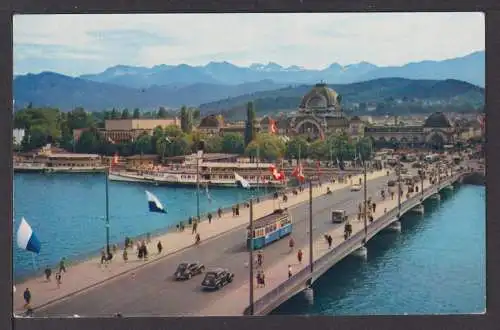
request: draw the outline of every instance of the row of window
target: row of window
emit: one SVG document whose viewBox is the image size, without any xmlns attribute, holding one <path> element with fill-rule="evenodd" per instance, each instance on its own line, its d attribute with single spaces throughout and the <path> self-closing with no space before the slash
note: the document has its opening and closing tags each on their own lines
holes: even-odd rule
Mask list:
<svg viewBox="0 0 500 330">
<path fill-rule="evenodd" d="M 79 163 L 49 163 L 49 166 L 56 167 L 88 167 L 99 166 L 99 164 L 97 163 L 89 163 L 85 164 Z"/>
</svg>

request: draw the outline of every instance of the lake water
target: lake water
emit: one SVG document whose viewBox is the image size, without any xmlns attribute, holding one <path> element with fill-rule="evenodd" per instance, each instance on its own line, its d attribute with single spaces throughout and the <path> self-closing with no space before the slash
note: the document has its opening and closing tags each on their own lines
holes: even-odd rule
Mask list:
<svg viewBox="0 0 500 330">
<path fill-rule="evenodd" d="M 41 253 L 36 258 L 36 265 L 41 268 L 56 264 L 63 256 L 71 260 L 85 258 L 91 253 L 97 253 L 106 243 L 104 215 L 105 217 L 105 176 L 101 174 L 14 174 L 14 235 L 22 216 L 26 219 L 42 243 Z M 168 227 L 174 226 L 180 221 L 196 215 L 196 188 L 176 188 L 116 182 L 109 182 L 110 222 L 110 242 L 123 243 L 125 236 L 134 237 L 148 232 L 163 231 Z M 259 192 L 236 188 L 210 188 L 211 204 L 203 188 L 200 194 L 200 212 L 214 211 L 219 207 L 228 207 Z M 14 278 L 19 279 L 33 274 L 34 270 L 31 253 L 19 249 L 14 239 Z M 149 213 L 145 191 L 146 189 L 156 195 L 168 210 L 167 214 Z"/>
<path fill-rule="evenodd" d="M 486 219 L 485 188 L 480 186 L 462 186 L 453 193 L 448 193 L 439 203 L 430 201 L 425 203 L 427 213 L 423 216 L 405 216 L 402 221 L 402 233 L 381 233 L 368 243 L 368 259 L 363 261 L 354 257 L 348 257 L 333 267 L 313 284 L 314 294 L 314 303 L 309 305 L 303 294 L 299 294 L 280 306 L 273 314 L 340 315 L 372 315 L 481 313 L 486 310 L 486 270 L 485 223 Z"/>
</svg>

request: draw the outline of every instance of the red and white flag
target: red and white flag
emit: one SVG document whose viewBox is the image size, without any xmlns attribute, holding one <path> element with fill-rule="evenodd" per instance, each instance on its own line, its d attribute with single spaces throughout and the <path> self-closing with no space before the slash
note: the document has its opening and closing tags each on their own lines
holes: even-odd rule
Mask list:
<svg viewBox="0 0 500 330">
<path fill-rule="evenodd" d="M 303 173 L 303 168 L 301 164 L 299 164 L 294 170 L 292 173 L 292 176 L 296 177 L 299 181 L 304 181 L 305 177 Z"/>
<path fill-rule="evenodd" d="M 115 153 L 114 157 L 113 155 L 112 165 L 114 166 L 118 164 L 119 160 L 119 158 L 118 153 Z"/>
<path fill-rule="evenodd" d="M 269 130 L 271 134 L 276 134 L 278 131 L 276 124 L 276 121 L 272 119 L 270 119 L 270 123 Z"/>
</svg>

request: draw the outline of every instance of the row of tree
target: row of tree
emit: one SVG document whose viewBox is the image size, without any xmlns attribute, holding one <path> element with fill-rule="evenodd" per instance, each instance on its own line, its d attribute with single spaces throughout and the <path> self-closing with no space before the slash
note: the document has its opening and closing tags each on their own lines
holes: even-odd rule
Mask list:
<svg viewBox="0 0 500 330">
<path fill-rule="evenodd" d="M 232 153 L 257 157 L 271 161 L 283 158 L 292 159 L 300 158 L 329 159 L 353 159 L 359 152 L 364 157 L 368 157 L 373 146 L 370 139 L 364 139 L 356 143 L 351 142 L 347 135 L 335 135 L 329 136 L 324 140 L 309 142 L 306 137 L 298 136 L 286 142 L 279 135 L 264 133 L 258 133 L 256 129 L 256 118 L 254 106 L 251 102 L 247 104 L 247 117 L 244 134 L 234 133 L 227 133 L 223 136 L 205 135 L 193 129 L 197 115 L 195 110 L 183 107 L 180 112 L 181 126 L 156 127 L 151 135 L 145 133 L 127 143 L 116 143 L 111 140 L 105 139 L 99 130 L 103 125 L 103 120 L 108 117 L 106 113 L 87 113 L 84 109 L 79 108 L 67 113 L 51 108 L 45 108 L 39 109 L 29 108 L 16 112 L 14 118 L 14 127 L 25 129 L 25 136 L 18 151 L 29 151 L 43 146 L 50 143 L 71 151 L 82 153 L 97 153 L 105 155 L 112 155 L 116 153 L 125 156 L 140 154 L 156 154 L 162 157 L 185 155 L 196 151 L 196 147 L 201 140 L 205 141 L 205 151 L 212 153 Z M 73 138 L 74 129 L 86 129 L 76 142 Z M 110 118 L 116 117 L 118 112 L 110 111 Z M 125 110 L 121 113 L 120 118 L 128 118 Z"/>
</svg>

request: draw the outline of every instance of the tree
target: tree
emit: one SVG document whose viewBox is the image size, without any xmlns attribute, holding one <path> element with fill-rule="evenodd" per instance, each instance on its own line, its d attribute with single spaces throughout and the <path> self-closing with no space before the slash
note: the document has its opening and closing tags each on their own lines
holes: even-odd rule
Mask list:
<svg viewBox="0 0 500 330">
<path fill-rule="evenodd" d="M 245 127 L 244 138 L 245 146 L 247 146 L 255 139 L 256 133 L 255 125 L 256 123 L 256 117 L 255 113 L 254 104 L 253 102 L 248 102 L 247 105 L 247 115 Z"/>
<path fill-rule="evenodd" d="M 223 151 L 223 139 L 222 137 L 218 135 L 208 137 L 205 141 L 205 151 L 208 153 L 218 153 L 225 152 L 227 151 Z"/>
<path fill-rule="evenodd" d="M 160 107 L 157 115 L 159 119 L 160 118 L 162 118 L 163 119 L 168 117 L 168 113 L 166 109 L 164 107 Z"/>
<path fill-rule="evenodd" d="M 193 122 L 192 113 L 191 109 L 187 109 L 184 105 L 181 109 L 180 115 L 181 119 L 181 130 L 185 133 L 190 133 L 192 130 Z"/>
<path fill-rule="evenodd" d="M 198 122 L 200 120 L 201 116 L 200 109 L 194 108 L 196 109 L 192 109 L 192 117 L 194 122 Z"/>
<path fill-rule="evenodd" d="M 113 108 L 111 112 L 111 119 L 119 119 L 121 116 L 118 110 L 114 108 Z"/>
<path fill-rule="evenodd" d="M 130 113 L 128 109 L 126 108 L 122 111 L 121 118 L 122 119 L 129 119 L 130 117 Z"/>
<path fill-rule="evenodd" d="M 322 140 L 316 140 L 310 144 L 310 156 L 314 159 L 320 160 L 324 160 L 328 159 L 330 152 L 329 154 L 328 146 L 327 142 L 326 142 Z"/>
<path fill-rule="evenodd" d="M 182 136 L 183 132 L 182 131 L 178 126 L 174 125 L 169 125 L 164 128 L 164 134 L 165 136 L 173 138 Z"/>
<path fill-rule="evenodd" d="M 227 153 L 244 154 L 245 150 L 245 143 L 244 139 L 242 135 L 237 133 L 226 133 L 222 138 L 221 144 L 221 148 L 222 152 Z"/>
<path fill-rule="evenodd" d="M 258 153 L 261 158 L 270 161 L 274 161 L 282 158 L 285 153 L 286 147 L 283 141 L 279 137 L 275 135 L 265 134 L 259 134 L 259 136 L 248 145 L 245 150 L 246 155 L 252 158 L 256 157 Z"/>
<path fill-rule="evenodd" d="M 99 138 L 94 130 L 87 130 L 89 131 L 85 131 L 81 134 L 79 139 L 75 147 L 76 151 L 80 153 L 97 153 L 100 148 L 101 143 Z"/>
<path fill-rule="evenodd" d="M 185 136 L 181 137 L 178 137 L 173 139 L 172 143 L 168 144 L 167 153 L 170 156 L 179 156 L 189 154 L 191 150 L 191 146 L 190 146 L 189 142 Z"/>
<path fill-rule="evenodd" d="M 373 141 L 370 137 L 365 137 L 361 139 L 356 143 L 356 148 L 357 152 L 361 155 L 362 160 L 369 160 L 372 158 L 373 146 Z"/>
<path fill-rule="evenodd" d="M 133 112 L 133 118 L 136 119 L 140 118 L 141 116 L 140 110 L 137 108 L 135 108 Z"/>
<path fill-rule="evenodd" d="M 300 159 L 298 158 L 304 159 L 308 157 L 309 155 L 309 146 L 305 138 L 301 137 L 295 137 L 290 140 L 286 145 L 286 152 L 285 154 L 287 159 Z"/>
<path fill-rule="evenodd" d="M 152 153 L 152 141 L 151 143 L 152 137 L 148 134 L 146 133 L 141 135 L 135 140 L 134 147 L 135 151 L 141 154 L 148 154 Z"/>
</svg>

